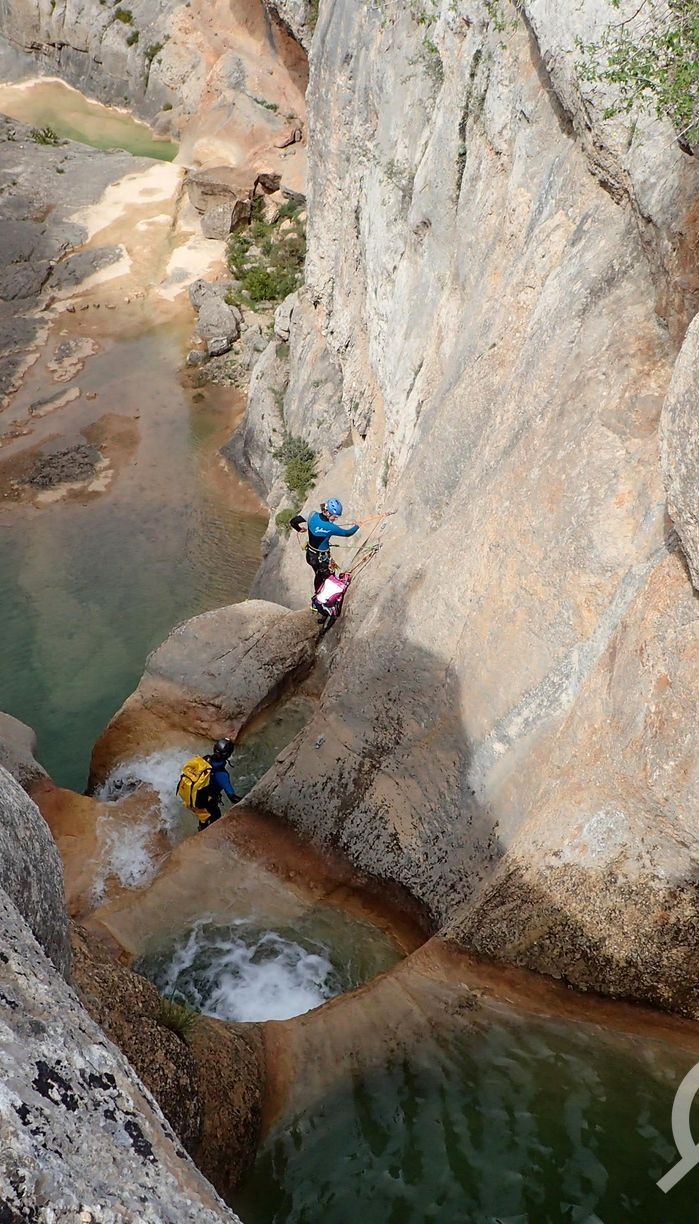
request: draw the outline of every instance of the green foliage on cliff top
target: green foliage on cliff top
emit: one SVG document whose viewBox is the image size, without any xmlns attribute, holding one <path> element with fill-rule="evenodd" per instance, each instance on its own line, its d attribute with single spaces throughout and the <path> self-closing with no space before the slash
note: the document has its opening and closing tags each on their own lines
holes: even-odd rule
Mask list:
<svg viewBox="0 0 699 1224">
<path fill-rule="evenodd" d="M 129 9 L 117 8 L 114 12 L 114 19 L 124 24 L 128 24 L 129 25 L 133 23 L 133 14 Z"/>
<path fill-rule="evenodd" d="M 699 139 L 699 0 L 642 0 L 632 17 L 610 24 L 598 43 L 579 43 L 582 58 L 580 69 L 582 77 L 590 81 L 611 83 L 617 87 L 618 101 L 605 110 L 605 118 L 628 112 L 638 105 L 652 111 L 660 118 L 669 119 L 679 134 L 691 144 Z M 611 7 L 618 10 L 621 0 L 609 0 Z"/>
</svg>

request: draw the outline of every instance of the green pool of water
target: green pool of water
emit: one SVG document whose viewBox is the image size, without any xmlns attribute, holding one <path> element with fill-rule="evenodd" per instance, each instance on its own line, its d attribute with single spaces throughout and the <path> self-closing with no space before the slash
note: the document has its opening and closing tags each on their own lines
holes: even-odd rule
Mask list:
<svg viewBox="0 0 699 1224">
<path fill-rule="evenodd" d="M 84 502 L 66 501 L 44 507 L 0 510 L 0 622 L 4 628 L 0 659 L 0 708 L 33 726 L 39 736 L 39 758 L 59 784 L 79 790 L 84 788 L 92 745 L 107 722 L 139 680 L 147 655 L 181 619 L 246 597 L 257 565 L 265 518 L 247 489 L 220 469 L 211 439 L 221 432 L 221 411 L 182 387 L 176 374 L 182 360 L 182 336 L 170 326 L 148 327 L 147 322 L 137 336 L 116 340 L 107 351 L 92 357 L 79 379 L 84 395 L 61 414 L 64 432 L 73 413 L 77 430 L 81 416 L 140 409 L 140 439 L 135 455 L 115 476 L 108 493 Z M 99 396 L 93 405 L 85 401 L 91 389 Z"/>
<path fill-rule="evenodd" d="M 224 924 L 203 918 L 194 928 L 155 953 L 143 957 L 134 968 L 153 981 L 161 993 L 222 1020 L 251 1022 L 284 1019 L 301 1014 L 343 992 L 350 990 L 392 967 L 401 957 L 397 947 L 383 931 L 332 906 L 316 905 L 288 922 L 271 924 L 264 920 L 264 895 L 261 891 L 256 914 L 242 916 Z"/>
<path fill-rule="evenodd" d="M 332 1092 L 268 1137 L 253 1173 L 233 1205 L 247 1224 L 346 1224 L 523 1224 L 689 1224 L 697 1219 L 699 1168 L 666 1197 L 654 1184 L 676 1160 L 669 1119 L 675 1089 L 694 1058 L 650 1041 L 621 1037 L 589 1025 L 513 1019 L 460 1030 L 428 1021 L 405 1049 L 390 1054 L 375 1068 L 342 1073 Z"/>
<path fill-rule="evenodd" d="M 0 112 L 39 129 L 48 126 L 61 138 L 73 140 L 101 149 L 121 148 L 135 155 L 170 161 L 177 155 L 178 145 L 169 140 L 157 139 L 149 126 L 133 118 L 127 113 L 91 100 L 61 81 L 51 79 L 0 85 Z"/>
</svg>

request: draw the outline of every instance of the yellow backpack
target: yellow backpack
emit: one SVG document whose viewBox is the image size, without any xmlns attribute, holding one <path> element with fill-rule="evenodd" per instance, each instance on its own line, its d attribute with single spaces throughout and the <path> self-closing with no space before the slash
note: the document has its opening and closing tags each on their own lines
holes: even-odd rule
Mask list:
<svg viewBox="0 0 699 1224">
<path fill-rule="evenodd" d="M 200 755 L 189 760 L 183 768 L 176 792 L 186 807 L 195 812 L 199 812 L 199 797 L 209 786 L 211 781 L 212 769 L 211 763 Z"/>
</svg>

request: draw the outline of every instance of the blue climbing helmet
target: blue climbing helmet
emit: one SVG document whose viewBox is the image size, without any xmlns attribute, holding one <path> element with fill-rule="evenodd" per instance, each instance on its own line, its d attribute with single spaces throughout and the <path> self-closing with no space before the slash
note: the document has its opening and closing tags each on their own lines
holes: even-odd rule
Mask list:
<svg viewBox="0 0 699 1224">
<path fill-rule="evenodd" d="M 338 517 L 342 515 L 343 511 L 343 507 L 341 501 L 336 498 L 330 498 L 325 503 L 325 510 L 327 514 Z"/>
</svg>

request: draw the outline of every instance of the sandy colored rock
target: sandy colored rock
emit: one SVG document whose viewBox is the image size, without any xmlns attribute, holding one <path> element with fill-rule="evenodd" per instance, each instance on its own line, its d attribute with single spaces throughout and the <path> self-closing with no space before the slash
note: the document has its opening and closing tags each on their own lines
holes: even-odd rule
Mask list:
<svg viewBox="0 0 699 1224">
<path fill-rule="evenodd" d="M 672 378 L 663 407 L 661 435 L 663 469 L 668 498 L 668 511 L 679 534 L 695 588 L 699 588 L 699 319 L 695 318 L 690 325 L 673 371 Z"/>
<path fill-rule="evenodd" d="M 254 186 L 254 181 L 245 170 L 232 166 L 216 166 L 187 174 L 185 185 L 191 204 L 201 213 L 207 213 L 209 209 L 226 205 L 234 209 L 244 209 L 248 206 L 248 217 Z"/>
<path fill-rule="evenodd" d="M 235 735 L 254 713 L 278 697 L 284 687 L 303 677 L 313 664 L 318 629 L 315 615 L 309 610 L 292 613 L 280 606 L 255 599 L 200 615 L 176 627 L 163 644 L 149 656 L 141 682 L 133 695 L 127 699 L 96 744 L 91 761 L 90 786 L 104 779 L 114 764 L 168 743 L 174 729 L 208 736 Z"/>
<path fill-rule="evenodd" d="M 342 848 L 362 870 L 402 883 L 463 945 L 596 989 L 697 1016 L 695 896 L 699 658 L 696 601 L 668 522 L 658 451 L 658 421 L 680 345 L 697 304 L 694 208 L 699 172 L 665 126 L 647 115 L 604 120 L 610 89 L 579 80 L 575 43 L 599 36 L 610 14 L 597 0 L 570 7 L 529 0 L 504 39 L 481 4 L 454 7 L 442 0 L 429 39 L 406 8 L 384 17 L 357 5 L 324 7 L 315 31 L 308 102 L 310 131 L 308 306 L 292 313 L 284 422 L 308 441 L 321 433 L 326 390 L 315 386 L 308 345 L 325 346 L 337 370 L 337 402 L 314 496 L 340 491 L 347 521 L 390 509 L 391 517 L 364 528 L 379 551 L 352 584 L 335 637 L 323 644 L 332 661 L 318 716 L 284 752 L 255 792 L 255 801 L 323 845 Z M 693 334 L 691 330 L 665 412 L 666 471 L 679 533 L 693 549 Z M 254 378 L 248 416 L 233 444 L 276 508 L 284 490 L 265 456 L 267 411 Z M 256 591 L 276 590 L 300 607 L 298 541 L 271 527 Z M 371 165 L 355 154 L 370 142 Z"/>
</svg>

